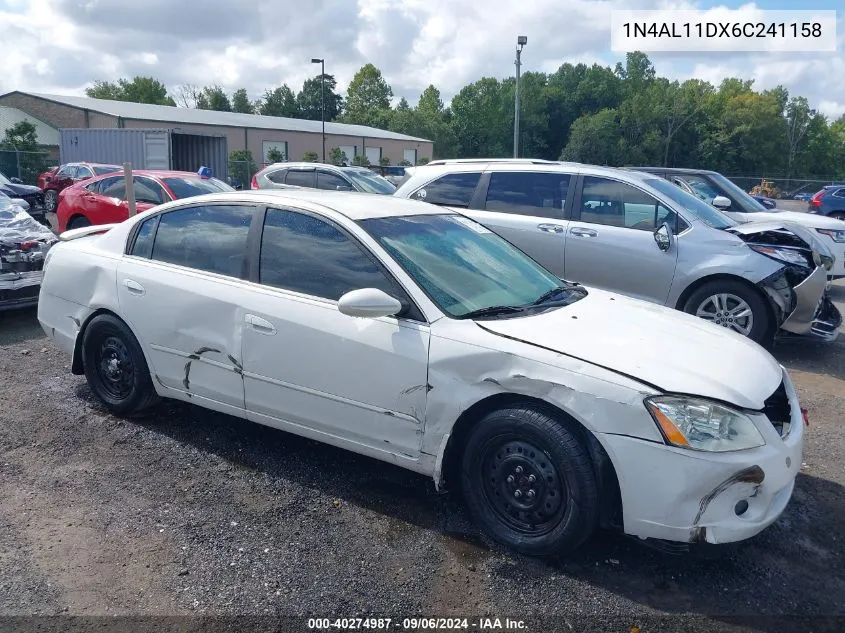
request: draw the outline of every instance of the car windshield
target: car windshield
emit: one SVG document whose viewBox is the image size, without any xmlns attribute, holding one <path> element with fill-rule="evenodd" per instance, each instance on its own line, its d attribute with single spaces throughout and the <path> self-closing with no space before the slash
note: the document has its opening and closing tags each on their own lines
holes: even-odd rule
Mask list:
<svg viewBox="0 0 845 633">
<path fill-rule="evenodd" d="M 766 212 L 770 213 L 780 211 L 776 208 L 772 209 L 768 209 L 723 175 L 719 174 L 713 174 L 709 176 L 716 184 L 729 193 L 732 198 L 742 207 L 743 211 L 747 213 Z"/>
<path fill-rule="evenodd" d="M 94 166 L 93 165 L 93 169 L 96 175 L 102 175 L 115 172 L 121 170 L 121 167 L 112 165 Z"/>
<path fill-rule="evenodd" d="M 187 176 L 182 177 L 168 177 L 163 179 L 164 184 L 171 190 L 177 199 L 187 198 L 204 194 L 234 191 L 236 190 L 220 180 L 213 178 L 206 178 Z"/>
<path fill-rule="evenodd" d="M 396 188 L 392 183 L 381 176 L 365 169 L 347 169 L 343 172 L 350 178 L 364 191 L 368 193 L 382 194 L 391 195 L 395 192 Z"/>
<path fill-rule="evenodd" d="M 676 203 L 694 215 L 704 223 L 714 228 L 723 229 L 738 225 L 738 223 L 705 202 L 683 190 L 675 184 L 661 178 L 647 179 L 646 183 L 670 198 Z"/>
<path fill-rule="evenodd" d="M 560 280 L 502 238 L 476 222 L 458 215 L 425 215 L 421 216 L 391 217 L 363 220 L 359 224 L 377 240 L 441 309 L 453 318 L 472 318 L 513 316 L 529 311 L 567 305 L 587 295 L 583 287 Z"/>
</svg>

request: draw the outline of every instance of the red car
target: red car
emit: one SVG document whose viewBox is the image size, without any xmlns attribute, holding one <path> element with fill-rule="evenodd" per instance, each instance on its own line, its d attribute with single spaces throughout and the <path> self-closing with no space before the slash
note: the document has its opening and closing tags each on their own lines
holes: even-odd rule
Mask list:
<svg viewBox="0 0 845 633">
<path fill-rule="evenodd" d="M 121 222 L 128 218 L 128 204 L 126 200 L 125 176 L 121 173 L 101 176 L 69 186 L 59 194 L 57 214 L 59 232 L 86 226 Z M 169 201 L 203 194 L 235 191 L 231 186 L 213 177 L 208 177 L 192 172 L 148 170 L 134 170 L 133 176 L 136 211 L 140 212 Z"/>
<path fill-rule="evenodd" d="M 120 166 L 114 165 L 91 163 L 67 163 L 40 174 L 38 178 L 38 186 L 44 193 L 44 205 L 46 210 L 51 212 L 56 210 L 59 193 L 66 188 L 78 182 L 121 170 Z"/>
</svg>

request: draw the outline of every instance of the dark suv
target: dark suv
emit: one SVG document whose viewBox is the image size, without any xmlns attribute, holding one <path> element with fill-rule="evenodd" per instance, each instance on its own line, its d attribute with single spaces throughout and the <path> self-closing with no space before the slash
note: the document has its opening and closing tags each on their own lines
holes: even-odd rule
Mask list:
<svg viewBox="0 0 845 633">
<path fill-rule="evenodd" d="M 835 184 L 826 186 L 811 197 L 809 204 L 809 213 L 828 216 L 841 220 L 845 220 L 845 184 Z"/>
</svg>

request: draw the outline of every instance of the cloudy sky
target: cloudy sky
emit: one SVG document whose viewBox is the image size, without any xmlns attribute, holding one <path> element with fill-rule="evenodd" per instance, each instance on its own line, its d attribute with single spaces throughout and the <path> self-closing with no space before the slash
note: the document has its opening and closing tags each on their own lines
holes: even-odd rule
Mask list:
<svg viewBox="0 0 845 633">
<path fill-rule="evenodd" d="M 317 69 L 309 63 L 312 57 L 325 57 L 327 72 L 335 75 L 343 90 L 358 67 L 369 61 L 381 69 L 397 96 L 406 96 L 412 104 L 430 82 L 440 88 L 446 102 L 465 84 L 483 76 L 512 76 L 516 34 L 528 35 L 528 43 L 523 55 L 523 70 L 554 71 L 563 61 L 614 64 L 623 54 L 610 52 L 610 13 L 611 9 L 752 7 L 737 1 L 651 0 L 319 0 L 145 0 L 0 0 L 0 37 L 3 59 L 0 93 L 17 90 L 79 95 L 96 79 L 109 80 L 141 74 L 155 76 L 172 89 L 181 84 L 220 84 L 230 90 L 244 86 L 254 98 L 284 81 L 296 89 Z M 807 3 L 783 0 L 757 0 L 758 9 L 840 9 L 838 16 L 838 51 L 823 53 L 650 53 L 659 74 L 681 79 L 696 77 L 717 83 L 727 75 L 753 79 L 758 89 L 783 84 L 793 93 L 807 96 L 812 105 L 833 118 L 845 113 L 845 17 L 840 0 L 812 0 Z"/>
</svg>

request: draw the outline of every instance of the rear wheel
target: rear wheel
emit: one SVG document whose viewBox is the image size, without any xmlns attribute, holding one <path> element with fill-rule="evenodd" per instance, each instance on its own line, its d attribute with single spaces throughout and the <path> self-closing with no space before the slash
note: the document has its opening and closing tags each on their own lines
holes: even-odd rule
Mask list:
<svg viewBox="0 0 845 633">
<path fill-rule="evenodd" d="M 47 211 L 51 212 L 56 211 L 58 194 L 55 190 L 47 190 L 44 195 L 44 206 Z"/>
<path fill-rule="evenodd" d="M 845 221 L 845 212 L 841 211 L 838 211 L 833 213 L 828 217 L 833 217 L 833 218 Z"/>
<path fill-rule="evenodd" d="M 75 216 L 68 224 L 68 229 L 75 229 L 84 227 L 91 226 L 91 222 L 87 218 L 83 216 Z"/>
<path fill-rule="evenodd" d="M 773 337 L 770 312 L 763 298 L 753 289 L 740 282 L 731 280 L 715 280 L 704 284 L 689 296 L 684 306 L 684 311 L 736 332 L 766 346 L 771 344 Z"/>
<path fill-rule="evenodd" d="M 461 472 L 462 489 L 470 512 L 483 531 L 493 539 L 522 553 L 530 555 L 560 554 L 572 550 L 589 537 L 597 525 L 599 510 L 597 485 L 591 459 L 578 434 L 550 415 L 527 407 L 514 407 L 488 413 L 473 429 L 464 450 Z"/>
<path fill-rule="evenodd" d="M 146 361 L 138 341 L 126 325 L 113 315 L 104 314 L 94 317 L 85 329 L 82 346 L 83 361 L 85 373 L 89 386 L 98 398 L 114 413 L 123 414 L 137 413 L 155 403 L 157 398 Z"/>
</svg>

